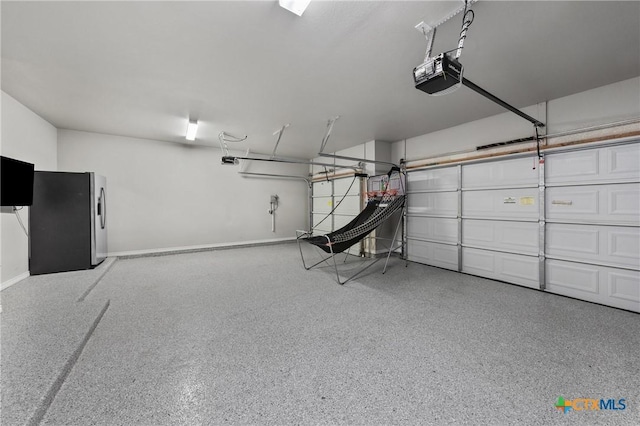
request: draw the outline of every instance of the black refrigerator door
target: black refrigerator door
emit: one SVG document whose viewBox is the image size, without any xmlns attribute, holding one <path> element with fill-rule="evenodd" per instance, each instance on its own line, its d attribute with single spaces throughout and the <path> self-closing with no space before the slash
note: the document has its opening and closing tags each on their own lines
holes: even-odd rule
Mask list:
<svg viewBox="0 0 640 426">
<path fill-rule="evenodd" d="M 34 178 L 34 199 L 30 211 L 30 271 L 32 275 L 47 273 L 86 269 L 91 267 L 91 198 L 90 173 L 36 172 Z"/>
</svg>

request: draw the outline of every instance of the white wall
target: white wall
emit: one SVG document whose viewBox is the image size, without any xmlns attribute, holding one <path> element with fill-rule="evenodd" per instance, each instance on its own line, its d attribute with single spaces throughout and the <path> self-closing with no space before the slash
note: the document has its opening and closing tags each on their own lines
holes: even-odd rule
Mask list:
<svg viewBox="0 0 640 426">
<path fill-rule="evenodd" d="M 2 155 L 35 164 L 35 170 L 57 170 L 57 135 L 56 128 L 4 92 L 1 92 L 1 139 L 0 150 Z M 0 216 L 1 240 L 0 256 L 2 289 L 28 274 L 28 239 L 19 224 L 16 217 L 8 209 L 4 209 Z M 28 228 L 28 207 L 18 212 L 24 223 Z"/>
<path fill-rule="evenodd" d="M 561 98 L 549 101 L 547 105 L 541 104 L 521 109 L 526 113 L 546 123 L 545 134 L 550 134 L 640 117 L 640 76 L 609 85 Z M 533 125 L 509 111 L 495 116 L 397 142 L 392 143 L 392 157 L 395 162 L 403 158 L 409 161 L 441 156 L 447 154 L 468 151 L 474 151 L 477 146 L 533 136 Z M 438 102 L 437 97 L 432 102 Z"/>
<path fill-rule="evenodd" d="M 68 130 L 58 130 L 58 162 L 60 171 L 92 171 L 107 177 L 108 235 L 109 251 L 111 255 L 137 253 L 294 238 L 296 229 L 305 229 L 308 215 L 306 208 L 308 192 L 304 181 L 263 178 L 245 178 L 237 174 L 241 166 L 220 165 L 221 152 L 218 148 L 204 147 Z M 248 171 L 305 175 L 309 172 L 305 165 L 259 164 L 254 162 L 244 169 Z M 280 204 L 276 214 L 276 233 L 271 233 L 271 217 L 268 212 L 271 193 L 279 195 Z"/>
<path fill-rule="evenodd" d="M 622 81 L 551 101 L 548 106 L 549 122 L 549 134 L 572 130 L 587 126 L 591 126 L 640 117 L 640 76 L 632 79 Z"/>
</svg>

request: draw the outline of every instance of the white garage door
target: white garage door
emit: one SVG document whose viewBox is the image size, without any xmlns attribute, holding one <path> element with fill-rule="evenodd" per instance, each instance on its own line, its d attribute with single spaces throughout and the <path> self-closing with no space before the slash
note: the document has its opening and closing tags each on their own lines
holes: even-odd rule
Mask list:
<svg viewBox="0 0 640 426">
<path fill-rule="evenodd" d="M 459 267 L 459 178 L 460 170 L 459 166 L 414 171 L 407 173 L 407 216 L 406 227 L 407 251 L 406 255 L 408 260 L 458 271 Z"/>
<path fill-rule="evenodd" d="M 536 157 L 521 157 L 408 172 L 407 259 L 413 261 L 460 271 L 633 311 L 640 312 L 640 141 L 633 141 L 620 144 L 552 153 L 545 155 L 544 168 L 539 165 Z"/>
<path fill-rule="evenodd" d="M 472 164 L 462 166 L 462 272 L 500 280 L 538 289 L 540 285 L 539 237 L 540 233 L 539 218 L 540 214 L 539 197 L 539 172 L 537 167 L 532 167 L 538 162 L 535 157 L 521 158 Z"/>
<path fill-rule="evenodd" d="M 548 155 L 546 162 L 546 260 L 546 290 L 551 292 L 630 310 L 640 312 L 640 143 L 636 143 Z"/>
<path fill-rule="evenodd" d="M 333 219 L 330 213 L 333 207 L 333 181 L 321 181 L 312 183 L 312 228 L 315 234 L 324 234 L 333 231 Z"/>
<path fill-rule="evenodd" d="M 313 182 L 312 193 L 312 225 L 315 235 L 324 234 L 331 232 L 340 228 L 347 224 L 359 214 L 361 210 L 361 178 L 355 178 L 350 176 L 336 179 Z M 350 253 L 359 252 L 360 248 L 356 245 L 350 249 Z"/>
</svg>

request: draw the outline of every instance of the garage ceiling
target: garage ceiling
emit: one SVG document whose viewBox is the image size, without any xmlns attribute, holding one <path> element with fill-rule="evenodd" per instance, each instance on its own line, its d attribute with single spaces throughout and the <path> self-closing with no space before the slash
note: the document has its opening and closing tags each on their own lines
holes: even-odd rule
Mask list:
<svg viewBox="0 0 640 426">
<path fill-rule="evenodd" d="M 397 141 L 503 112 L 498 106 L 465 87 L 446 97 L 431 97 L 413 87 L 412 68 L 423 61 L 426 41 L 413 27 L 421 21 L 433 24 L 463 3 L 459 2 L 413 1 L 313 1 L 301 18 L 279 7 L 277 1 L 183 2 L 1 2 L 2 89 L 57 127 L 183 143 L 188 116 L 200 120 L 197 144 L 216 146 L 219 131 L 250 136 L 239 148 L 270 154 L 275 142 L 272 132 L 291 122 L 279 146 L 278 154 L 311 158 L 318 152 L 328 118 L 340 115 L 326 150 L 333 151 L 373 140 Z M 480 1 L 474 5 L 475 15 L 461 59 L 467 78 L 517 107 L 523 107 L 640 75 L 640 2 Z M 461 15 L 439 27 L 433 53 L 456 47 Z"/>
</svg>

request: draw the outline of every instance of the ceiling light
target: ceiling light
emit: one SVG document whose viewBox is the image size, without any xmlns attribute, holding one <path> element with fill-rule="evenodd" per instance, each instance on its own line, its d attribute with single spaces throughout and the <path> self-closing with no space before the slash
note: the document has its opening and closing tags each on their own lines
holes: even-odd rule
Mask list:
<svg viewBox="0 0 640 426">
<path fill-rule="evenodd" d="M 188 124 L 186 135 L 186 139 L 192 141 L 194 141 L 196 136 L 198 125 L 198 124 L 196 120 L 190 120 Z"/>
<path fill-rule="evenodd" d="M 302 16 L 302 15 L 309 4 L 311 0 L 279 0 L 279 5 L 284 8 L 297 15 L 298 16 Z"/>
</svg>

